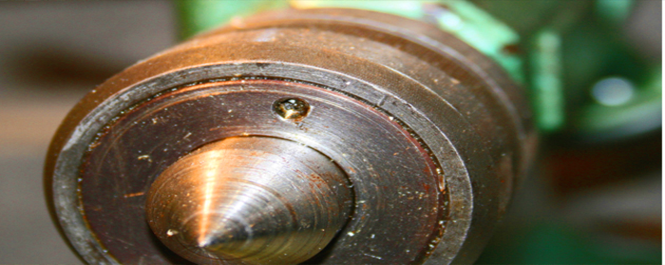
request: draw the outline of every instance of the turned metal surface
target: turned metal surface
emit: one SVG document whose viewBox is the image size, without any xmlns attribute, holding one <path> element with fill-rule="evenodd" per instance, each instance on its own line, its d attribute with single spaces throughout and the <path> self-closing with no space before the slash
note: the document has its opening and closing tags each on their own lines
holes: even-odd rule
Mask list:
<svg viewBox="0 0 665 265">
<path fill-rule="evenodd" d="M 51 206 L 68 239 L 86 261 L 95 264 L 182 264 L 187 262 L 156 239 L 146 220 L 146 196 L 157 178 L 179 160 L 203 146 L 234 137 L 273 137 L 301 144 L 319 152 L 339 166 L 351 183 L 355 201 L 348 221 L 324 250 L 305 263 L 336 264 L 427 264 L 472 263 L 480 253 L 509 202 L 515 186 L 529 167 L 536 145 L 536 136 L 531 123 L 531 115 L 521 90 L 494 62 L 458 39 L 426 23 L 369 11 L 334 9 L 284 10 L 239 20 L 227 27 L 212 31 L 139 63 L 110 79 L 85 97 L 63 122 L 50 147 L 45 173 L 52 196 Z"/>
<path fill-rule="evenodd" d="M 221 81 L 189 86 L 163 94 L 135 107 L 106 129 L 92 145 L 82 169 L 80 192 L 84 212 L 90 229 L 113 257 L 127 263 L 186 263 L 180 256 L 167 250 L 153 234 L 146 221 L 145 211 L 146 195 L 154 180 L 178 160 L 201 146 L 232 137 L 258 136 L 285 139 L 305 145 L 324 154 L 341 167 L 353 185 L 355 200 L 352 217 L 328 249 L 309 262 L 336 264 L 381 258 L 399 263 L 409 263 L 430 249 L 430 242 L 438 236 L 440 225 L 435 221 L 445 215 L 445 203 L 437 167 L 430 156 L 404 127 L 397 123 L 394 117 L 388 116 L 359 101 L 334 91 L 306 84 L 274 80 L 251 80 Z M 309 109 L 297 118 L 279 110 L 276 106 L 291 100 L 305 102 Z M 366 256 L 367 251 L 380 252 L 380 255 Z"/>
<path fill-rule="evenodd" d="M 146 210 L 149 224 L 159 239 L 179 255 L 199 264 L 292 264 L 305 261 L 321 251 L 348 220 L 352 203 L 352 193 L 345 175 L 330 159 L 309 148 L 293 142 L 275 138 L 259 137 L 236 137 L 209 144 L 180 159 L 161 174 L 152 185 L 148 196 Z"/>
</svg>

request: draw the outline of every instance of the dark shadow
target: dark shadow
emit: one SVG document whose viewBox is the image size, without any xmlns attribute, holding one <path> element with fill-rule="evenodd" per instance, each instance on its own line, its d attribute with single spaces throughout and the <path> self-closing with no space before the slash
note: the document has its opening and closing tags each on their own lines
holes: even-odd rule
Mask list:
<svg viewBox="0 0 665 265">
<path fill-rule="evenodd" d="M 6 58 L 6 63 L 11 75 L 16 82 L 26 84 L 26 86 L 38 87 L 48 89 L 55 84 L 60 88 L 64 87 L 83 88 L 90 89 L 122 70 L 126 65 L 120 65 L 116 62 L 102 58 L 76 51 L 74 47 L 65 47 L 58 45 L 50 45 L 42 43 L 34 43 L 16 49 L 16 51 Z"/>
</svg>

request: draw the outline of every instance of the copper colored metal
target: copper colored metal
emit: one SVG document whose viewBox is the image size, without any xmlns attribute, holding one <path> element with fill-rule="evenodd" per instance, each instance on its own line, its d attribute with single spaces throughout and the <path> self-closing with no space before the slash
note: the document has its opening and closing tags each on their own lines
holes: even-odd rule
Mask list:
<svg viewBox="0 0 665 265">
<path fill-rule="evenodd" d="M 235 137 L 208 144 L 177 161 L 163 172 L 153 183 L 148 195 L 146 208 L 148 221 L 156 236 L 176 253 L 198 264 L 294 264 L 307 260 L 321 251 L 349 219 L 353 200 L 349 182 L 344 173 L 327 157 L 309 148 L 294 142 L 269 137 Z"/>
</svg>

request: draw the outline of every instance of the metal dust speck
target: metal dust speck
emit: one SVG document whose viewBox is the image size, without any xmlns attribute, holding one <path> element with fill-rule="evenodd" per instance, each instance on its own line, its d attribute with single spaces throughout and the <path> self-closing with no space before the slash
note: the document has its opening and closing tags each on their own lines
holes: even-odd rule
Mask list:
<svg viewBox="0 0 665 265">
<path fill-rule="evenodd" d="M 145 155 L 141 155 L 136 158 L 139 160 L 147 160 L 148 162 L 152 162 L 150 155 L 146 154 Z"/>
<path fill-rule="evenodd" d="M 364 253 L 364 255 L 370 257 L 380 260 L 382 260 L 382 257 L 366 253 Z"/>
<path fill-rule="evenodd" d="M 131 193 L 123 195 L 124 198 L 130 198 L 135 197 L 142 196 L 146 193 L 144 192 L 137 192 L 135 193 Z"/>
<path fill-rule="evenodd" d="M 170 237 L 178 234 L 179 232 L 177 230 L 173 229 L 168 229 L 166 234 Z"/>
</svg>

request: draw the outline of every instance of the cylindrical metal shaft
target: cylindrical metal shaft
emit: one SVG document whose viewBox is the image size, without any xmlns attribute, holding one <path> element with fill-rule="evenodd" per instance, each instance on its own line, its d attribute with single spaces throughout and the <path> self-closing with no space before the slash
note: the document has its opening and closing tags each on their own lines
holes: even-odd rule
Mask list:
<svg viewBox="0 0 665 265">
<path fill-rule="evenodd" d="M 294 142 L 269 137 L 235 137 L 209 144 L 180 159 L 161 174 L 150 188 L 146 208 L 148 221 L 153 231 L 169 248 L 183 257 L 200 264 L 292 264 L 304 261 L 319 253 L 331 240 L 349 218 L 352 195 L 346 176 L 330 159 L 314 150 Z"/>
</svg>

